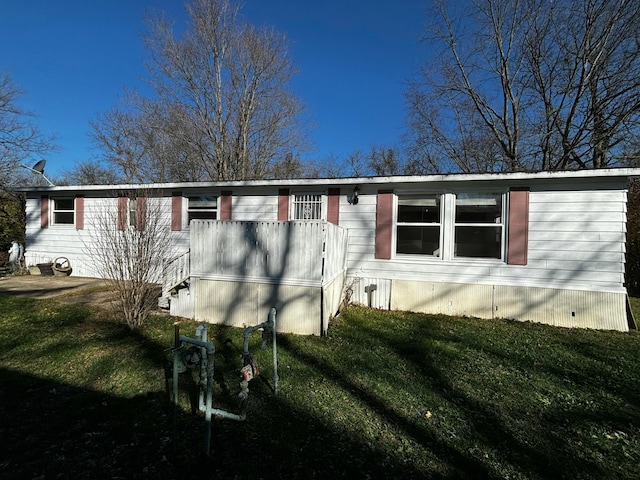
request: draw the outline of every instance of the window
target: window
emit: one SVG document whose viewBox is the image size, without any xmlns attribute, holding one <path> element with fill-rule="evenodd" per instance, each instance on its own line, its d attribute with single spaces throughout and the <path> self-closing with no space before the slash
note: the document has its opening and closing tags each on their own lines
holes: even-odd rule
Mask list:
<svg viewBox="0 0 640 480">
<path fill-rule="evenodd" d="M 202 195 L 200 196 L 193 196 L 188 198 L 188 221 L 189 223 L 194 219 L 217 219 L 217 196 L 210 196 Z"/>
<path fill-rule="evenodd" d="M 502 259 L 503 220 L 503 196 L 499 193 L 461 193 L 456 195 L 455 204 L 455 246 L 454 257 L 489 258 Z"/>
<path fill-rule="evenodd" d="M 418 254 L 440 256 L 441 218 L 441 195 L 426 195 L 424 196 L 403 196 L 398 198 L 397 223 L 397 245 L 396 252 L 402 254 Z"/>
<path fill-rule="evenodd" d="M 133 227 L 137 226 L 136 221 L 137 199 L 138 198 L 129 198 L 128 206 L 129 208 L 129 225 Z"/>
<path fill-rule="evenodd" d="M 295 220 L 313 220 L 322 219 L 322 194 L 303 194 L 301 195 L 295 195 L 293 203 L 293 213 L 292 218 Z"/>
<path fill-rule="evenodd" d="M 75 216 L 74 205 L 74 198 L 58 198 L 53 200 L 53 225 L 74 225 Z"/>
<path fill-rule="evenodd" d="M 461 258 L 504 259 L 504 234 L 505 230 L 504 213 L 506 196 L 502 193 L 467 192 L 461 193 L 399 195 L 397 199 L 396 222 L 396 254 L 422 255 L 449 260 Z"/>
</svg>

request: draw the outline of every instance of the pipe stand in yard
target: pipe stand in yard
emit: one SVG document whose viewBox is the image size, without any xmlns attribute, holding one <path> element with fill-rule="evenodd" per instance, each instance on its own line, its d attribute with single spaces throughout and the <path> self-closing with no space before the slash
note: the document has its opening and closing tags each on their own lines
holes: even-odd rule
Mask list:
<svg viewBox="0 0 640 480">
<path fill-rule="evenodd" d="M 213 392 L 215 347 L 208 340 L 208 324 L 202 324 L 196 328 L 196 338 L 191 338 L 180 334 L 179 327 L 179 322 L 174 323 L 173 370 L 174 431 L 174 449 L 176 444 L 177 426 L 177 412 L 179 401 L 179 373 L 186 371 L 188 366 L 193 369 L 199 363 L 200 370 L 199 374 L 200 378 L 199 410 L 205 413 L 205 455 L 210 455 L 211 439 L 211 419 L 213 415 L 232 420 L 242 421 L 246 419 L 246 402 L 248 395 L 248 383 L 258 372 L 258 368 L 248 350 L 249 336 L 254 330 L 263 329 L 261 349 L 265 350 L 268 337 L 272 335 L 273 359 L 274 374 L 273 372 L 274 390 L 277 395 L 278 388 L 276 328 L 276 309 L 271 307 L 267 321 L 255 326 L 246 328 L 243 335 L 243 368 L 241 372 L 245 375 L 245 368 L 250 369 L 241 382 L 241 414 L 236 414 L 213 408 Z M 183 343 L 190 344 L 194 346 L 185 351 Z M 194 347 L 200 347 L 200 356 Z M 205 397 L 204 388 L 206 388 L 206 399 Z"/>
</svg>

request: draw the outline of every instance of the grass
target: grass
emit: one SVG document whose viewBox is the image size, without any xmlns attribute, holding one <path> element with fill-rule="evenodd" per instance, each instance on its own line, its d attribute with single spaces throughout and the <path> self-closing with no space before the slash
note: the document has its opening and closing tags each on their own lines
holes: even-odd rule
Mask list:
<svg viewBox="0 0 640 480">
<path fill-rule="evenodd" d="M 331 328 L 327 338 L 278 335 L 280 390 L 277 396 L 271 391 L 271 350 L 259 351 L 260 335 L 251 336 L 251 348 L 263 370 L 261 376 L 251 382 L 247 421 L 242 423 L 218 419 L 213 422 L 211 457 L 202 456 L 204 420 L 190 410 L 189 393 L 194 383 L 188 374 L 182 375 L 180 405 L 176 413 L 167 393 L 166 373 L 173 333 L 171 317 L 154 317 L 137 333 L 103 313 L 80 306 L 54 304 L 0 295 L 0 477 L 4 479 L 45 478 L 219 478 L 498 478 L 521 479 L 552 478 L 640 478 L 640 335 L 555 328 L 541 325 L 349 308 Z M 242 344 L 242 330 L 212 325 L 209 335 L 216 347 L 215 407 L 237 410 L 239 354 Z M 196 325 L 187 321 L 181 333 L 192 336 Z"/>
</svg>

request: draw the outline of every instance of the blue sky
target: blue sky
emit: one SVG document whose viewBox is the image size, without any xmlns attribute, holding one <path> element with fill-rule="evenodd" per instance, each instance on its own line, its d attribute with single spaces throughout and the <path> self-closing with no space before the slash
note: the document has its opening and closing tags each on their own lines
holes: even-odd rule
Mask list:
<svg viewBox="0 0 640 480">
<path fill-rule="evenodd" d="M 300 72 L 293 82 L 293 89 L 305 104 L 316 126 L 310 133 L 316 147 L 306 155 L 309 159 L 318 160 L 332 156 L 342 159 L 357 149 L 367 150 L 372 145 L 392 145 L 398 143 L 404 127 L 404 83 L 417 72 L 419 63 L 427 60 L 419 41 L 424 28 L 429 0 L 328 0 L 315 2 L 296 0 L 245 0 L 242 13 L 252 24 L 272 26 L 289 37 L 293 59 Z M 19 104 L 37 115 L 36 122 L 42 131 L 58 135 L 60 151 L 47 156 L 47 173 L 54 176 L 78 163 L 97 155 L 87 136 L 89 120 L 112 107 L 125 88 L 140 88 L 145 74 L 143 63 L 145 52 L 142 42 L 145 11 L 165 11 L 169 17 L 179 21 L 184 19 L 182 0 L 4 0 L 0 8 L 0 71 L 8 73 L 25 93 L 20 99 Z"/>
</svg>

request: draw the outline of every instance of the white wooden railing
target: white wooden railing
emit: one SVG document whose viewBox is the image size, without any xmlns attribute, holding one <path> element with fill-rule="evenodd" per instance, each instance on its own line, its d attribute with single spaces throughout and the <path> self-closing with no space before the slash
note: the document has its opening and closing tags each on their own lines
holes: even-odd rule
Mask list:
<svg viewBox="0 0 640 480">
<path fill-rule="evenodd" d="M 191 276 L 214 277 L 220 279 L 285 283 L 304 285 L 323 285 L 324 281 L 329 281 L 344 270 L 346 262 L 347 231 L 340 227 L 321 221 L 294 221 L 288 222 L 266 221 L 228 221 L 194 220 L 190 226 L 191 260 Z"/>
<path fill-rule="evenodd" d="M 190 275 L 190 250 L 185 251 L 164 262 L 163 269 L 163 287 L 162 296 L 165 298 L 169 296 L 170 290 L 188 279 Z"/>
</svg>

